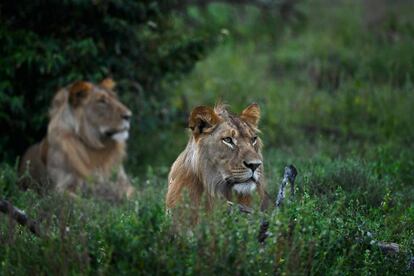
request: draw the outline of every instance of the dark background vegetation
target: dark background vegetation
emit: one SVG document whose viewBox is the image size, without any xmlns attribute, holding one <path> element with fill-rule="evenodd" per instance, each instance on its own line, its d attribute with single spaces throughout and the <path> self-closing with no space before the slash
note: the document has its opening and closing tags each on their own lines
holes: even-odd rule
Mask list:
<svg viewBox="0 0 414 276">
<path fill-rule="evenodd" d="M 0 214 L 0 272 L 7 274 L 83 273 L 162 274 L 355 274 L 408 274 L 407 265 L 414 252 L 414 135 L 412 112 L 414 105 L 414 6 L 409 0 L 318 1 L 223 1 L 196 0 L 178 1 L 3 1 L 0 5 L 0 153 L 0 194 L 39 219 L 49 236 L 38 240 Z M 260 103 L 262 111 L 261 125 L 269 192 L 275 196 L 285 164 L 294 163 L 299 170 L 297 198 L 285 205 L 279 213 L 266 214 L 272 235 L 264 247 L 255 242 L 261 214 L 248 217 L 241 215 L 227 216 L 223 205 L 212 215 L 203 219 L 191 234 L 172 238 L 169 218 L 164 215 L 164 197 L 169 166 L 185 145 L 188 136 L 185 130 L 187 113 L 196 105 L 213 104 L 220 99 L 229 104 L 236 113 L 252 102 Z M 25 148 L 45 135 L 48 105 L 57 88 L 79 79 L 97 81 L 110 75 L 117 81 L 120 97 L 134 112 L 127 169 L 139 193 L 133 200 L 115 206 L 97 199 L 84 199 L 74 202 L 53 194 L 41 198 L 33 192 L 21 192 L 16 186 L 15 164 Z M 400 243 L 401 254 L 390 258 L 375 246 L 376 240 Z"/>
</svg>

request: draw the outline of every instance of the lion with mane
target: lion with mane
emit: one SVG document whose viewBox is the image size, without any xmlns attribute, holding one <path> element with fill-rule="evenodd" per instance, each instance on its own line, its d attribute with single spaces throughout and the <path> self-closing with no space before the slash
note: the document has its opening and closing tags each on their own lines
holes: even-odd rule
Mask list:
<svg viewBox="0 0 414 276">
<path fill-rule="evenodd" d="M 58 192 L 64 192 L 73 195 L 93 190 L 94 194 L 116 200 L 131 196 L 134 190 L 125 172 L 122 164 L 126 154 L 126 141 L 129 135 L 130 119 L 132 114 L 130 110 L 119 101 L 113 89 L 115 85 L 112 79 L 106 79 L 98 85 L 84 81 L 78 81 L 58 91 L 53 99 L 49 114 L 49 121 L 47 135 L 41 142 L 30 147 L 24 155 L 20 164 L 19 172 L 22 177 L 21 185 L 25 188 L 32 187 L 41 192 L 54 189 Z M 31 177 L 24 177 L 27 170 Z"/>
<path fill-rule="evenodd" d="M 238 116 L 229 112 L 225 105 L 219 104 L 215 108 L 200 106 L 193 109 L 189 119 L 189 126 L 191 134 L 185 150 L 181 153 L 171 167 L 168 179 L 168 191 L 166 197 L 166 204 L 167 210 L 174 208 L 180 201 L 183 190 L 187 188 L 193 210 L 198 210 L 204 191 L 207 197 L 206 204 L 207 211 L 212 209 L 215 198 L 220 197 L 230 201 L 235 194 L 238 203 L 248 206 L 251 204 L 253 193 L 256 189 L 261 200 L 261 210 L 267 209 L 271 200 L 265 190 L 265 183 L 261 141 L 258 135 L 259 131 L 258 126 L 260 115 L 260 107 L 256 104 L 251 104 Z"/>
</svg>

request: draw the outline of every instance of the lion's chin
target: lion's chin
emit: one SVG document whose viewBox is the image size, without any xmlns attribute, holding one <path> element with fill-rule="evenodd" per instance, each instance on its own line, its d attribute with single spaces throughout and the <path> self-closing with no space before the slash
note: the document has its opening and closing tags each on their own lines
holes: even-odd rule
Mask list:
<svg viewBox="0 0 414 276">
<path fill-rule="evenodd" d="M 123 130 L 125 131 L 121 131 L 116 133 L 111 136 L 111 137 L 114 141 L 121 142 L 125 142 L 129 137 L 129 131 L 127 130 Z"/>
<path fill-rule="evenodd" d="M 256 190 L 256 183 L 252 181 L 250 181 L 243 183 L 239 183 L 235 184 L 232 188 L 236 193 L 247 195 L 251 194 L 252 192 Z"/>
</svg>

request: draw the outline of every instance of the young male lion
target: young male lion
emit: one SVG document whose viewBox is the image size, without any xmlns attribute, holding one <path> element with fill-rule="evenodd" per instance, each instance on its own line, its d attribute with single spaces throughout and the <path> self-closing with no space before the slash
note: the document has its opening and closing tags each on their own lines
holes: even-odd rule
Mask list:
<svg viewBox="0 0 414 276">
<path fill-rule="evenodd" d="M 43 190 L 50 185 L 59 192 L 67 192 L 71 194 L 91 191 L 95 194 L 117 200 L 125 196 L 130 197 L 134 190 L 123 168 L 122 163 L 125 156 L 126 141 L 129 135 L 130 119 L 132 114 L 130 110 L 119 101 L 113 90 L 115 84 L 111 79 L 106 79 L 98 85 L 84 81 L 78 81 L 58 91 L 53 100 L 49 114 L 50 118 L 47 135 L 41 142 L 29 148 L 23 157 L 19 170 L 21 176 L 28 169 L 31 179 L 23 179 L 22 185 L 26 188 L 36 182 L 38 190 Z"/>
<path fill-rule="evenodd" d="M 261 210 L 266 209 L 270 203 L 269 198 L 265 190 L 265 181 L 263 173 L 263 158 L 261 153 L 262 143 L 257 135 L 260 116 L 260 110 L 258 104 L 250 104 L 239 117 L 229 112 L 224 105 L 219 105 L 214 108 L 203 106 L 199 106 L 192 110 L 189 120 L 189 127 L 192 133 L 186 147 L 173 164 L 168 177 L 169 182 L 166 203 L 167 210 L 176 206 L 180 199 L 184 187 L 188 190 L 193 209 L 197 210 L 199 206 L 203 192 L 206 192 L 208 210 L 212 208 L 214 198 L 221 197 L 231 201 L 234 192 L 239 203 L 247 206 L 251 204 L 252 194 L 256 189 L 261 199 Z"/>
</svg>

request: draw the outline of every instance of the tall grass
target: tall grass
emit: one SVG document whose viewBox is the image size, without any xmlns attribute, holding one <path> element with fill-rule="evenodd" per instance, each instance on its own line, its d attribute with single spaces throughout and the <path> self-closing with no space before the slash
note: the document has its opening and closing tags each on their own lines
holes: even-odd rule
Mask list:
<svg viewBox="0 0 414 276">
<path fill-rule="evenodd" d="M 311 158 L 291 157 L 300 169 L 296 199 L 288 201 L 278 213 L 245 215 L 234 212 L 229 216 L 226 206 L 219 204 L 214 214 L 202 215 L 200 223 L 192 230 L 192 234 L 184 233 L 177 235 L 172 231 L 170 218 L 164 214 L 165 175 L 155 175 L 150 172 L 134 184 L 140 187 L 138 195 L 131 201 L 115 206 L 105 202 L 89 199 L 70 201 L 54 194 L 41 198 L 31 193 L 18 192 L 9 198 L 18 206 L 32 206 L 26 210 L 30 216 L 39 219 L 47 237 L 37 238 L 2 216 L 0 225 L 2 249 L 0 253 L 1 269 L 5 274 L 49 273 L 60 274 L 84 273 L 161 274 L 208 274 L 212 273 L 237 274 L 301 273 L 330 274 L 352 274 L 358 272 L 383 273 L 405 272 L 407 258 L 413 249 L 412 236 L 414 227 L 414 206 L 411 201 L 403 201 L 404 196 L 412 199 L 412 193 L 403 195 L 391 185 L 393 181 L 385 181 L 369 163 L 353 158 L 338 160 L 322 154 Z M 281 166 L 290 152 L 274 151 L 268 158 L 269 191 L 274 196 L 281 177 Z M 373 240 L 393 241 L 400 244 L 404 253 L 395 257 L 386 256 L 372 244 Z M 256 241 L 260 222 L 263 216 L 269 220 L 271 235 L 263 246 Z M 2 182 L 2 190 L 10 184 Z M 12 169 L 7 168 L 2 171 L 11 173 Z"/>
</svg>

